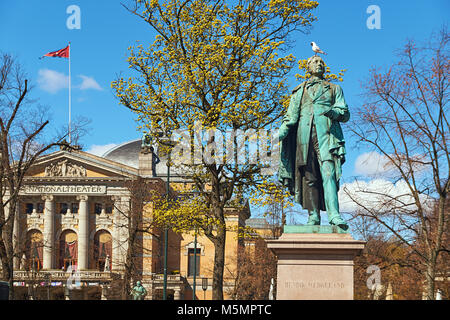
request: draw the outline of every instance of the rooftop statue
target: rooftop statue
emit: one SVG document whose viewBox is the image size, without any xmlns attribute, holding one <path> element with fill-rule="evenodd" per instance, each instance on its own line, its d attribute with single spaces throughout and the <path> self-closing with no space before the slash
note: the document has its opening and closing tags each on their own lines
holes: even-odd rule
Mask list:
<svg viewBox="0 0 450 320">
<path fill-rule="evenodd" d="M 151 135 L 147 133 L 148 134 L 144 134 L 141 140 L 141 148 L 144 152 L 148 152 L 153 151 L 152 143 L 152 139 Z"/>
</svg>

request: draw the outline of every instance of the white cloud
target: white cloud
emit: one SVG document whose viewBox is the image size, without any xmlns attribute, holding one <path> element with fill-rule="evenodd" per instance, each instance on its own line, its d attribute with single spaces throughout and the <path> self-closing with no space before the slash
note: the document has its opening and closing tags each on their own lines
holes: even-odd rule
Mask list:
<svg viewBox="0 0 450 320">
<path fill-rule="evenodd" d="M 40 69 L 38 72 L 38 84 L 41 89 L 48 92 L 53 94 L 57 92 L 62 89 L 68 88 L 69 77 L 62 73 L 53 70 L 47 69 Z"/>
<path fill-rule="evenodd" d="M 356 175 L 372 176 L 379 175 L 388 174 L 391 169 L 390 163 L 387 157 L 377 152 L 370 152 L 359 155 L 355 162 L 355 166 L 354 170 Z"/>
<path fill-rule="evenodd" d="M 83 75 L 79 75 L 79 76 L 82 80 L 82 83 L 77 87 L 81 90 L 93 89 L 96 90 L 102 90 L 101 86 L 98 84 L 94 78 Z"/>
<path fill-rule="evenodd" d="M 418 207 L 415 206 L 413 197 L 407 184 L 404 180 L 400 180 L 396 184 L 384 179 L 374 179 L 367 182 L 357 180 L 351 183 L 346 183 L 341 186 L 339 192 L 339 201 L 340 211 L 345 212 L 353 212 L 359 207 L 357 203 L 361 204 L 367 208 L 373 209 L 379 211 L 389 210 L 394 206 L 403 210 L 414 210 Z M 422 193 L 419 197 L 422 204 L 426 205 L 427 200 L 432 200 L 426 195 Z"/>
<path fill-rule="evenodd" d="M 63 73 L 48 69 L 40 69 L 38 72 L 38 81 L 39 87 L 43 90 L 53 94 L 57 93 L 60 89 L 67 89 L 69 85 L 69 77 Z M 82 79 L 80 85 L 74 85 L 72 80 L 72 88 L 76 88 L 82 90 L 87 90 L 91 89 L 100 91 L 103 90 L 102 88 L 93 77 L 82 75 L 77 76 Z"/>
<path fill-rule="evenodd" d="M 391 155 L 393 160 L 391 160 L 384 155 L 377 152 L 367 152 L 358 156 L 355 162 L 354 173 L 357 175 L 373 178 L 377 177 L 382 178 L 387 178 L 400 177 L 400 172 L 397 165 L 407 174 L 411 169 L 417 178 L 431 169 L 429 158 L 425 155 L 417 154 L 410 154 L 408 159 L 404 154 Z M 394 161 L 395 165 L 391 162 Z"/>
<path fill-rule="evenodd" d="M 104 153 L 116 146 L 117 146 L 117 144 L 111 143 L 112 144 L 98 145 L 91 145 L 89 149 L 85 152 L 90 153 L 99 156 L 103 156 Z"/>
</svg>

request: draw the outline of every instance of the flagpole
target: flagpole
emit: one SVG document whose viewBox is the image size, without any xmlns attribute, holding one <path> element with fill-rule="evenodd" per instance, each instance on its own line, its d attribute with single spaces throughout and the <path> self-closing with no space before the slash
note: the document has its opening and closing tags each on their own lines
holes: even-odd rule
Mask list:
<svg viewBox="0 0 450 320">
<path fill-rule="evenodd" d="M 69 146 L 71 143 L 71 51 L 71 44 L 69 41 L 69 117 L 68 130 Z"/>
</svg>

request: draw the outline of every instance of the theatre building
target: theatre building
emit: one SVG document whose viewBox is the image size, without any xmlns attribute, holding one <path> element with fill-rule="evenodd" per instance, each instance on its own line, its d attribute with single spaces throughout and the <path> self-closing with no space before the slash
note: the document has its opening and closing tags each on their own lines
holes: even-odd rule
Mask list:
<svg viewBox="0 0 450 320">
<path fill-rule="evenodd" d="M 20 202 L 17 208 L 14 235 L 16 252 L 20 252 L 21 257 L 14 260 L 14 288 L 16 299 L 124 299 L 121 291 L 127 267 L 126 262 L 130 233 L 128 217 L 132 209 L 133 195 L 128 182 L 141 178 L 153 189 L 164 194 L 168 175 L 165 156 L 158 153 L 157 148 L 142 147 L 140 139 L 125 143 L 109 151 L 101 157 L 78 150 L 65 148 L 39 158 L 28 172 L 20 196 Z M 194 234 L 177 234 L 169 231 L 167 251 L 168 274 L 167 279 L 167 293 L 169 299 L 192 299 L 194 276 L 196 272 L 196 299 L 211 299 L 214 247 L 211 241 L 200 234 L 194 244 Z M 140 249 L 132 251 L 133 259 L 133 280 L 140 280 L 147 291 L 146 299 L 161 299 L 163 290 L 164 242 L 164 231 L 154 227 L 151 232 L 136 234 Z M 227 234 L 224 282 L 224 294 L 226 299 L 234 284 L 237 267 L 237 256 L 242 244 L 233 230 Z M 229 227 L 243 226 L 250 215 L 248 205 L 242 210 L 227 207 L 226 222 Z M 181 173 L 171 170 L 170 175 L 170 188 L 175 191 L 189 188 L 189 183 Z M 151 220 L 151 209 L 142 211 L 142 220 Z M 146 203 L 144 208 L 152 208 L 152 203 Z"/>
</svg>

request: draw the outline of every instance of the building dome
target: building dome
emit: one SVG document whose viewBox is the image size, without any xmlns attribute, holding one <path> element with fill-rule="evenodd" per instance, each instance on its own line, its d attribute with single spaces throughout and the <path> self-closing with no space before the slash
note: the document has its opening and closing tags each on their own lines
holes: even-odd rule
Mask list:
<svg viewBox="0 0 450 320">
<path fill-rule="evenodd" d="M 139 139 L 126 142 L 112 148 L 103 154 L 102 157 L 119 163 L 133 167 L 138 169 L 139 165 L 139 153 L 141 149 L 141 140 Z"/>
<path fill-rule="evenodd" d="M 112 148 L 103 154 L 102 157 L 134 168 L 139 169 L 139 155 L 141 151 L 141 139 L 138 139 L 126 142 Z M 157 146 L 153 145 L 154 153 L 159 161 L 155 167 L 155 172 L 156 176 L 164 179 L 167 175 L 167 165 L 166 167 L 167 157 L 165 156 L 161 156 L 159 155 Z M 171 167 L 171 180 L 173 177 L 176 182 L 180 180 L 184 181 L 183 174 L 176 169 L 177 168 Z"/>
</svg>

